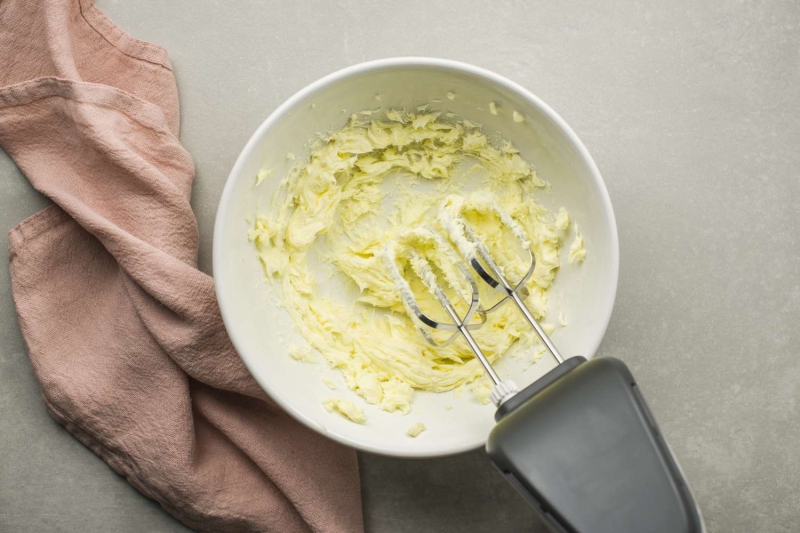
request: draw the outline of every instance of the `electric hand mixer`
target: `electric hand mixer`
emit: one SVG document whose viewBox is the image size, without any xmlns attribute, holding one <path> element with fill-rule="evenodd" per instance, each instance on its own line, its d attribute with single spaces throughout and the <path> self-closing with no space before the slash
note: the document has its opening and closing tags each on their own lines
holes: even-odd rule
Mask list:
<svg viewBox="0 0 800 533">
<path fill-rule="evenodd" d="M 505 477 L 528 502 L 552 531 L 559 533 L 697 533 L 705 531 L 700 512 L 677 463 L 628 368 L 621 361 L 608 357 L 590 360 L 577 356 L 564 360 L 524 302 L 527 282 L 535 269 L 535 257 L 523 228 L 495 204 L 488 205 L 503 225 L 514 234 L 529 258 L 529 267 L 521 280 L 512 285 L 476 232 L 459 212 L 460 204 L 445 201 L 438 218 L 459 253 L 434 230 L 426 227 L 411 230 L 389 245 L 384 256 L 408 312 L 427 341 L 436 346 L 445 346 L 461 334 L 494 383 L 491 398 L 496 406 L 495 425 L 487 441 L 486 452 Z M 559 365 L 520 392 L 512 381 L 502 381 L 470 332 L 481 327 L 489 314 L 511 299 Z M 435 320 L 423 312 L 410 285 L 398 268 L 397 254 L 407 253 L 410 268 L 445 311 L 449 321 Z M 477 285 L 465 262 L 491 287 L 501 292 L 502 299 L 486 311 L 480 305 Z M 437 257 L 456 268 L 434 269 L 427 256 L 415 247 L 424 242 L 441 252 Z M 440 275 L 463 301 L 468 310 L 460 315 L 439 283 Z M 437 340 L 428 330 L 453 330 L 453 334 L 444 340 Z"/>
</svg>

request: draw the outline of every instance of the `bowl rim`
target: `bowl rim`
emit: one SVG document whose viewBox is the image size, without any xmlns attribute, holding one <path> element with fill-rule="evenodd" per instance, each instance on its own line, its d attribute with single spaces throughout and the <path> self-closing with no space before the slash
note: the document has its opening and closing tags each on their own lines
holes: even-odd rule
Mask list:
<svg viewBox="0 0 800 533">
<path fill-rule="evenodd" d="M 254 132 L 238 156 L 226 181 L 218 206 L 214 227 L 212 249 L 212 272 L 216 295 L 223 322 L 235 350 L 254 379 L 270 398 L 295 419 L 316 432 L 354 449 L 379 455 L 403 458 L 428 458 L 449 456 L 473 450 L 485 445 L 488 435 L 476 440 L 429 450 L 411 450 L 385 449 L 354 440 L 329 430 L 323 430 L 319 424 L 309 418 L 277 394 L 273 394 L 269 383 L 257 375 L 234 326 L 226 286 L 218 266 L 222 264 L 223 243 L 223 228 L 237 180 L 245 163 L 256 149 L 265 132 L 292 110 L 300 102 L 330 85 L 368 72 L 401 68 L 430 68 L 462 73 L 481 78 L 515 93 L 546 116 L 565 136 L 582 159 L 597 187 L 610 233 L 610 277 L 598 313 L 598 322 L 602 327 L 598 328 L 593 338 L 588 339 L 589 350 L 583 355 L 589 358 L 594 356 L 606 332 L 615 303 L 619 272 L 619 238 L 614 212 L 604 181 L 591 155 L 572 128 L 546 103 L 526 88 L 498 74 L 483 68 L 453 60 L 425 57 L 395 57 L 369 61 L 349 66 L 324 76 L 299 90 L 275 109 Z"/>
</svg>

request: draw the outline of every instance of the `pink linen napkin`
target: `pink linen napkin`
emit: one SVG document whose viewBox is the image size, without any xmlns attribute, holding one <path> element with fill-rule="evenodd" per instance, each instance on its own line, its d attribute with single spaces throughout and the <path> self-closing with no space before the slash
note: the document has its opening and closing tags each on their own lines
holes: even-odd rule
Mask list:
<svg viewBox="0 0 800 533">
<path fill-rule="evenodd" d="M 301 426 L 269 401 L 251 378 L 232 347 L 221 322 L 211 278 L 197 270 L 198 229 L 189 202 L 194 171 L 192 159 L 178 141 L 179 114 L 175 79 L 164 49 L 132 38 L 114 25 L 88 0 L 0 0 L 0 143 L 37 190 L 55 203 L 14 228 L 9 235 L 11 281 L 19 321 L 46 406 L 53 417 L 142 493 L 154 499 L 185 524 L 200 531 L 293 532 L 357 532 L 363 530 L 356 454 Z"/>
</svg>

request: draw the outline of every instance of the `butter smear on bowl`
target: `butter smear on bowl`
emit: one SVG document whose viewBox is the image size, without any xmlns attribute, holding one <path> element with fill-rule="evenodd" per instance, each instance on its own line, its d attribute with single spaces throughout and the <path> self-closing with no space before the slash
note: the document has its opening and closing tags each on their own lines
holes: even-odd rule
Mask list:
<svg viewBox="0 0 800 533">
<path fill-rule="evenodd" d="M 346 126 L 317 138 L 305 160 L 298 160 L 281 182 L 268 208 L 256 216 L 249 233 L 270 283 L 276 284 L 279 303 L 290 316 L 295 328 L 323 358 L 342 373 L 347 387 L 383 411 L 409 413 L 415 391 L 446 392 L 468 384 L 480 402 L 489 401 L 481 378 L 485 371 L 461 338 L 441 349 L 427 344 L 406 312 L 394 282 L 381 256 L 387 243 L 409 229 L 426 225 L 447 236 L 442 210 L 455 205 L 490 248 L 510 279 L 521 279 L 528 265 L 514 251 L 521 247 L 516 237 L 502 225 L 494 206 L 499 206 L 529 239 L 536 259 L 535 271 L 527 285 L 530 295 L 526 302 L 538 320 L 547 315 L 549 290 L 561 265 L 560 252 L 572 222 L 563 208 L 554 214 L 536 202 L 535 193 L 548 186 L 512 144 L 501 139 L 490 140 L 477 123 L 425 109 L 426 113 L 397 110 L 352 115 Z M 528 349 L 539 342 L 516 307 L 507 304 L 490 314 L 478 334 L 480 345 L 491 362 L 510 351 Z M 362 424 L 366 419 L 362 410 L 346 400 L 328 399 L 324 407 Z M 325 270 L 351 288 L 352 298 L 333 297 L 324 290 L 329 278 L 320 279 L 319 270 Z M 569 262 L 584 260 L 583 239 L 576 236 Z M 499 297 L 480 282 L 481 301 L 491 302 Z M 408 277 L 424 305 L 430 304 L 419 281 Z M 301 361 L 313 360 L 308 351 L 296 349 L 291 355 Z M 468 193 L 463 191 L 468 180 L 478 182 Z"/>
</svg>

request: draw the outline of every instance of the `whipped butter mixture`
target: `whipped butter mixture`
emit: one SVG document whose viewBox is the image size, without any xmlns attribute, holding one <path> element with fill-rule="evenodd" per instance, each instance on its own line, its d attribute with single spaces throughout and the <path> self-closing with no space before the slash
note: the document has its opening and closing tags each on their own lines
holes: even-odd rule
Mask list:
<svg viewBox="0 0 800 533">
<path fill-rule="evenodd" d="M 316 140 L 306 160 L 297 162 L 280 184 L 267 211 L 257 215 L 250 234 L 268 279 L 279 285 L 276 295 L 302 336 L 334 367 L 342 372 L 347 387 L 384 411 L 408 413 L 415 390 L 442 392 L 469 385 L 479 401 L 488 401 L 483 369 L 462 338 L 441 349 L 428 345 L 407 313 L 385 258 L 386 247 L 420 226 L 449 238 L 447 225 L 453 216 L 463 216 L 487 243 L 511 280 L 522 278 L 526 268 L 518 236 L 525 235 L 536 256 L 536 268 L 528 286 L 530 294 L 526 302 L 538 319 L 546 316 L 549 290 L 560 266 L 559 251 L 571 223 L 565 210 L 553 214 L 535 202 L 535 192 L 547 186 L 509 142 L 491 142 L 479 125 L 451 114 L 390 110 L 383 113 L 353 115 L 345 127 Z M 514 305 L 506 305 L 488 316 L 487 323 L 474 334 L 489 359 L 494 361 L 510 351 L 521 351 L 539 342 Z M 429 292 L 413 274 L 407 259 L 398 255 L 396 264 L 412 287 L 422 307 L 433 316 L 442 316 Z M 325 407 L 363 424 L 364 413 L 350 403 L 329 399 Z M 437 262 L 435 246 L 423 251 L 445 281 L 457 278 L 445 258 Z M 334 282 L 351 288 L 352 298 L 335 297 L 325 289 Z M 481 282 L 481 301 L 489 305 L 500 297 Z M 311 360 L 306 352 L 293 347 L 292 356 L 299 360 Z M 465 192 L 461 188 L 470 175 L 478 185 Z M 510 216 L 512 226 L 502 224 L 497 207 Z M 570 255 L 582 261 L 583 254 L 573 251 Z M 457 281 L 448 288 L 455 295 Z"/>
</svg>

